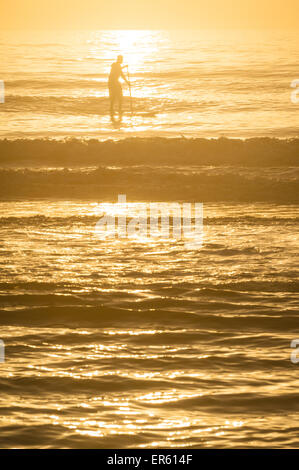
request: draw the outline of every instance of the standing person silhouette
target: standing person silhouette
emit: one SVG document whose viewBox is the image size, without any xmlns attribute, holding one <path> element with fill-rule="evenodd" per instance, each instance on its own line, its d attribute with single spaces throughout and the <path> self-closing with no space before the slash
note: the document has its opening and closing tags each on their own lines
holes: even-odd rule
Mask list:
<svg viewBox="0 0 299 470">
<path fill-rule="evenodd" d="M 108 87 L 109 87 L 110 109 L 110 113 L 112 121 L 114 118 L 114 108 L 115 102 L 118 102 L 119 115 L 119 119 L 121 119 L 122 113 L 122 103 L 123 99 L 122 88 L 121 84 L 119 81 L 120 76 L 129 86 L 129 82 L 125 76 L 122 69 L 121 65 L 123 61 L 123 56 L 118 54 L 117 61 L 112 64 L 109 76 Z"/>
</svg>

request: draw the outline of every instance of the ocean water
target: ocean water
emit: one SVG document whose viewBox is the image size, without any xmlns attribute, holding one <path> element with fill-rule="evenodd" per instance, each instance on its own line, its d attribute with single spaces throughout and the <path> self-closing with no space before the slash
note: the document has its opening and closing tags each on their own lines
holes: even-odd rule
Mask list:
<svg viewBox="0 0 299 470">
<path fill-rule="evenodd" d="M 297 35 L 289 32 L 118 32 L 0 32 L 0 50 L 6 94 L 0 111 L 0 338 L 5 344 L 5 362 L 0 363 L 0 448 L 104 448 L 299 447 L 298 365 L 291 362 L 291 341 L 299 338 L 298 311 L 298 275 L 299 171 L 298 106 L 291 102 L 291 81 L 297 78 L 299 52 Z M 140 209 L 146 209 L 152 201 L 167 212 L 172 203 L 203 203 L 203 245 L 193 250 L 183 240 L 169 236 L 148 237 L 141 233 L 132 238 L 96 237 L 95 226 L 103 215 L 125 216 L 137 222 Z M 110 64 L 121 50 L 130 69 L 134 114 L 130 114 L 130 99 L 126 95 L 123 122 L 113 127 L 108 116 L 107 79 Z M 126 195 L 127 205 L 116 204 L 119 195 Z"/>
<path fill-rule="evenodd" d="M 291 81 L 298 79 L 299 41 L 297 32 L 259 31 L 108 31 L 0 32 L 1 79 L 5 82 L 5 103 L 0 105 L 0 137 L 34 137 L 93 136 L 97 138 L 121 138 L 131 136 L 172 136 L 176 135 L 214 137 L 296 136 L 299 124 L 298 105 L 291 102 Z M 128 87 L 124 86 L 125 101 L 124 106 L 126 112 L 120 125 L 113 126 L 110 121 L 107 82 L 110 66 L 120 52 L 124 55 L 124 63 L 128 64 L 132 88 L 133 117 L 130 113 L 130 100 Z"/>
<path fill-rule="evenodd" d="M 0 336 L 6 344 L 6 361 L 0 368 L 1 447 L 231 447 L 298 447 L 298 367 L 290 361 L 290 341 L 298 336 L 298 244 L 294 233 L 298 225 L 298 206 L 265 203 L 249 204 L 205 204 L 204 243 L 200 251 L 185 250 L 183 240 L 162 239 L 98 240 L 93 231 L 101 213 L 110 213 L 113 206 L 84 201 L 50 200 L 1 202 L 1 321 Z M 143 203 L 130 203 L 127 213 L 134 218 Z"/>
</svg>

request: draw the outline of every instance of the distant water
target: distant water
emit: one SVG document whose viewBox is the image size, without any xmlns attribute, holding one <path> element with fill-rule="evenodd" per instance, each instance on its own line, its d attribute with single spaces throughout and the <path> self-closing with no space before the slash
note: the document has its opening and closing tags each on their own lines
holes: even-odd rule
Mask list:
<svg viewBox="0 0 299 470">
<path fill-rule="evenodd" d="M 67 135 L 122 138 L 129 135 L 150 136 L 169 136 L 176 135 L 214 137 L 222 135 L 235 137 L 270 136 L 284 137 L 298 135 L 299 116 L 298 106 L 291 102 L 291 82 L 299 77 L 299 38 L 297 32 L 225 31 L 220 32 L 204 31 L 96 31 L 88 32 L 0 32 L 1 79 L 5 81 L 6 91 L 6 103 L 0 105 L 0 137 L 39 136 L 63 136 Z M 107 81 L 110 65 L 121 51 L 129 68 L 132 85 L 134 116 L 130 116 L 128 89 L 124 86 L 126 112 L 121 126 L 115 128 L 111 125 L 108 114 Z"/>
</svg>

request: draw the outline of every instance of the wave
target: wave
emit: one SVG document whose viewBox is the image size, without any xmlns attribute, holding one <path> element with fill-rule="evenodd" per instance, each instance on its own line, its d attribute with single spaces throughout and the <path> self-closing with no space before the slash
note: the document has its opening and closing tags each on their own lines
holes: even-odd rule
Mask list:
<svg viewBox="0 0 299 470">
<path fill-rule="evenodd" d="M 62 96 L 31 96 L 9 95 L 5 97 L 5 113 L 18 112 L 40 112 L 53 115 L 58 114 L 90 115 L 107 114 L 107 110 L 109 110 L 109 101 L 108 96 L 101 96 L 97 97 L 93 96 L 84 97 Z M 128 100 L 125 98 L 124 103 Z"/>
<path fill-rule="evenodd" d="M 219 281 L 219 284 L 212 282 L 179 282 L 167 290 L 168 293 L 173 293 L 174 295 L 194 292 L 205 294 L 211 294 L 213 297 L 218 294 L 227 296 L 227 292 L 252 293 L 259 293 L 260 295 L 264 292 L 269 293 L 297 293 L 299 290 L 299 282 L 296 277 L 296 280 L 285 281 L 279 280 L 261 280 L 231 281 L 229 282 Z M 16 280 L 12 282 L 0 282 L 0 292 L 7 294 L 9 292 L 18 292 L 27 293 L 31 291 L 35 291 L 39 293 L 50 293 L 54 292 L 68 294 L 73 294 L 74 290 L 74 284 L 70 282 L 41 282 L 33 281 L 29 282 Z M 153 289 L 161 289 L 161 284 L 153 281 L 151 285 Z M 128 289 L 131 287 L 127 284 Z M 130 295 L 127 291 L 126 295 Z M 133 283 L 132 287 L 136 286 Z"/>
<path fill-rule="evenodd" d="M 228 173 L 221 174 L 212 172 L 208 173 L 203 172 L 187 174 L 181 171 L 174 172 L 145 168 L 124 168 L 116 169 L 104 167 L 87 170 L 76 169 L 72 170 L 66 169 L 41 170 L 37 171 L 33 169 L 0 169 L 0 195 L 1 199 L 10 198 L 52 198 L 85 199 L 95 199 L 99 201 L 116 200 L 118 194 L 127 194 L 127 201 L 141 201 L 160 202 L 167 201 L 209 202 L 224 201 L 247 202 L 259 202 L 266 201 L 284 203 L 299 203 L 298 178 L 293 178 L 289 181 L 284 179 L 280 180 L 277 174 L 272 178 L 257 171 L 254 176 L 240 173 L 237 169 Z M 251 222 L 255 222 L 254 218 Z"/>
<path fill-rule="evenodd" d="M 299 410 L 298 402 L 295 393 L 286 393 L 278 395 L 261 395 L 249 393 L 217 394 L 215 393 L 211 396 L 207 395 L 183 399 L 178 401 L 163 403 L 163 407 L 171 408 L 190 409 L 198 410 L 207 409 L 211 412 L 223 413 L 227 414 L 227 407 L 233 413 L 239 414 L 243 412 L 244 408 L 248 410 L 253 410 L 252 414 L 259 412 L 263 413 L 268 412 L 277 413 L 295 410 L 295 411 Z M 160 404 L 156 405 L 153 403 L 154 406 L 161 406 Z M 271 367 L 269 363 L 267 367 Z"/>
<path fill-rule="evenodd" d="M 101 141 L 94 139 L 68 139 L 64 140 L 46 139 L 32 139 L 0 140 L 0 195 L 1 199 L 18 197 L 35 198 L 39 197 L 82 198 L 114 201 L 118 194 L 127 194 L 128 200 L 159 201 L 181 201 L 196 202 L 229 201 L 244 202 L 265 201 L 295 204 L 299 202 L 298 181 L 299 177 L 298 168 L 299 139 L 254 138 L 245 140 L 221 138 L 217 139 L 188 139 L 183 138 L 132 138 L 116 141 L 111 140 Z M 252 218 L 247 218 L 246 222 L 252 224 L 260 222 Z M 21 169 L 25 166 L 35 168 Z M 51 170 L 43 167 L 55 167 Z"/>
<path fill-rule="evenodd" d="M 108 305 L 83 305 L 28 307 L 11 309 L 1 308 L 0 313 L 2 325 L 61 328 L 62 327 L 72 328 L 95 327 L 124 327 L 129 328 L 138 325 L 143 327 L 147 326 L 152 328 L 174 325 L 178 328 L 182 327 L 187 328 L 217 329 L 235 331 L 242 331 L 246 328 L 252 330 L 262 329 L 263 331 L 298 332 L 298 318 L 296 309 L 284 308 L 282 315 L 281 310 L 261 305 L 258 309 L 256 304 L 237 305 L 230 302 L 197 302 L 192 306 L 184 307 L 185 312 L 181 310 L 181 305 L 165 306 L 156 304 L 155 310 L 145 305 L 144 309 L 120 308 L 114 308 Z M 255 313 L 251 315 L 247 314 L 254 309 Z"/>
<path fill-rule="evenodd" d="M 54 90 L 60 89 L 64 90 L 73 89 L 77 90 L 80 89 L 96 89 L 104 87 L 108 88 L 107 87 L 107 75 L 103 74 L 98 74 L 93 77 L 80 78 L 76 79 L 71 79 L 67 78 L 58 80 L 56 79 L 27 79 L 7 80 L 5 83 L 7 93 L 14 88 L 20 88 L 25 91 L 27 88 L 31 90 L 42 89 L 51 90 L 56 89 Z M 24 95 L 17 98 L 19 99 L 23 99 Z M 9 93 L 5 96 L 9 97 Z"/>
<path fill-rule="evenodd" d="M 0 216 L 0 221 L 1 227 L 45 227 L 50 228 L 66 226 L 72 226 L 76 224 L 84 224 L 86 227 L 93 226 L 98 222 L 101 212 L 100 209 L 98 215 L 87 215 L 57 216 L 36 215 L 32 216 Z M 274 216 L 270 217 L 244 216 L 236 216 L 234 217 L 204 217 L 204 222 L 205 226 L 212 225 L 229 225 L 263 226 L 280 225 L 287 226 L 299 224 L 299 217 L 280 217 Z M 222 252 L 226 254 L 228 250 L 224 245 L 214 246 L 208 243 L 204 250 L 217 254 Z M 257 248 L 248 246 L 245 250 L 247 254 L 255 253 Z M 144 219 L 138 216 L 138 221 L 150 223 L 150 218 Z M 169 223 L 171 227 L 173 223 L 173 217 L 169 216 Z M 195 224 L 195 218 L 190 218 L 191 224 Z M 133 221 L 134 217 L 128 214 L 128 219 Z M 114 217 L 118 217 L 117 212 Z M 271 248 L 278 249 L 276 246 Z"/>
<path fill-rule="evenodd" d="M 109 102 L 108 91 L 106 82 L 94 82 L 91 84 L 81 83 L 81 89 L 85 87 L 86 91 L 74 96 L 71 94 L 67 95 L 66 89 L 61 89 L 60 93 L 47 94 L 49 95 L 28 93 L 24 95 L 14 94 L 6 94 L 5 100 L 5 104 L 0 110 L 6 113 L 18 112 L 22 113 L 26 112 L 48 114 L 52 115 L 65 114 L 88 116 L 93 115 L 106 115 L 109 111 Z M 176 101 L 169 101 L 165 105 L 165 100 L 158 98 L 144 98 L 133 96 L 135 116 L 144 115 L 148 115 L 169 112 L 196 112 L 198 109 L 198 101 L 188 101 L 184 100 Z M 202 111 L 218 106 L 216 101 L 206 101 L 200 105 Z M 130 110 L 130 99 L 125 90 L 123 99 L 124 109 Z M 246 106 L 246 110 L 252 109 Z"/>
<path fill-rule="evenodd" d="M 116 141 L 112 140 L 101 141 L 97 139 L 77 139 L 73 138 L 61 140 L 51 139 L 0 139 L 0 164 L 34 163 L 38 165 L 57 164 L 61 166 L 84 165 L 100 165 L 104 164 L 113 165 L 181 165 L 228 165 L 250 167 L 290 166 L 298 167 L 299 144 L 299 138 L 283 139 L 263 137 L 244 139 L 231 139 L 222 137 L 217 139 L 195 138 L 141 138 L 135 137 Z"/>
</svg>

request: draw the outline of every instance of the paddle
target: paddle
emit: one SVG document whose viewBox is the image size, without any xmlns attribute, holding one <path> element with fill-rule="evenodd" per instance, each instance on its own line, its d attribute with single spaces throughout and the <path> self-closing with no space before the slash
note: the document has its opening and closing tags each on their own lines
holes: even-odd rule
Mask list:
<svg viewBox="0 0 299 470">
<path fill-rule="evenodd" d="M 127 74 L 128 82 L 130 97 L 130 108 L 131 116 L 133 116 L 133 105 L 131 89 L 131 85 L 130 78 L 129 69 L 128 65 L 127 65 L 122 68 L 127 68 Z"/>
</svg>

